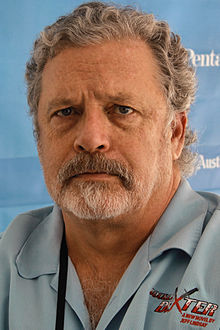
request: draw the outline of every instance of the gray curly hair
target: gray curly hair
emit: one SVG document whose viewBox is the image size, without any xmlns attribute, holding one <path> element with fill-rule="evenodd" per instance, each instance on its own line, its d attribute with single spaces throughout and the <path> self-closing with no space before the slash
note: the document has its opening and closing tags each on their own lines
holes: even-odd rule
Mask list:
<svg viewBox="0 0 220 330">
<path fill-rule="evenodd" d="M 43 69 L 48 60 L 54 57 L 66 47 L 72 46 L 81 47 L 88 45 L 101 43 L 108 40 L 118 40 L 126 38 L 143 40 L 150 46 L 160 69 L 160 76 L 162 88 L 167 100 L 171 122 L 174 118 L 175 112 L 188 112 L 195 96 L 196 86 L 195 72 L 189 63 L 188 52 L 181 44 L 179 36 L 171 32 L 169 26 L 166 22 L 157 20 L 152 14 L 147 14 L 128 6 L 123 7 L 115 4 L 110 4 L 99 2 L 89 2 L 81 5 L 68 15 L 60 17 L 54 24 L 46 27 L 34 44 L 32 55 L 26 67 L 27 97 L 31 115 L 33 119 L 35 138 L 39 140 L 39 128 L 37 116 L 38 106 L 41 90 L 41 82 Z M 188 126 L 185 135 L 185 143 L 180 157 L 177 161 L 183 177 L 189 176 L 194 172 L 196 161 L 196 154 L 191 151 L 190 145 L 197 140 L 196 135 Z"/>
</svg>

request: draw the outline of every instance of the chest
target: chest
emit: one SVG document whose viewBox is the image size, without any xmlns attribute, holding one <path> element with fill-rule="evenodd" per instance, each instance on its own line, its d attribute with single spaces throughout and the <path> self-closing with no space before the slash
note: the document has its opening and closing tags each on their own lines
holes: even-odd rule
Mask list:
<svg viewBox="0 0 220 330">
<path fill-rule="evenodd" d="M 86 305 L 90 318 L 91 323 L 93 329 L 95 329 L 109 301 L 121 278 L 125 270 L 124 267 L 119 270 L 115 271 L 106 271 L 107 269 L 98 272 L 97 270 L 86 267 L 78 267 L 77 271 L 80 281 L 83 292 L 84 297 L 84 301 Z"/>
<path fill-rule="evenodd" d="M 104 310 L 108 303 L 117 285 L 118 281 L 114 280 L 105 279 L 99 278 L 84 278 L 82 279 L 81 280 L 81 284 L 83 291 L 85 302 L 86 305 L 88 310 L 93 330 L 94 329 L 98 323 Z"/>
</svg>

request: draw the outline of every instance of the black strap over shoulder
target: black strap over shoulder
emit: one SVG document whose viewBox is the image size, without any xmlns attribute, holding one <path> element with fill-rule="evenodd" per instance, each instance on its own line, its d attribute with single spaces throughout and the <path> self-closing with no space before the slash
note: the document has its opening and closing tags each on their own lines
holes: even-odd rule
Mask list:
<svg viewBox="0 0 220 330">
<path fill-rule="evenodd" d="M 59 272 L 58 293 L 57 305 L 56 318 L 56 323 L 55 330 L 63 330 L 64 328 L 64 324 L 65 306 L 66 286 L 67 280 L 68 260 L 68 251 L 66 242 L 65 231 L 65 225 L 64 227 L 62 241 L 60 251 L 60 265 Z"/>
</svg>

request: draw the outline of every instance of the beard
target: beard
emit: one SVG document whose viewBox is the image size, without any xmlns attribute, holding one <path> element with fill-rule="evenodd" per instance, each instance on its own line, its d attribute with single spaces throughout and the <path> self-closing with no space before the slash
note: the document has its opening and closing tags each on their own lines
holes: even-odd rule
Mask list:
<svg viewBox="0 0 220 330">
<path fill-rule="evenodd" d="M 89 181 L 85 182 L 80 182 L 68 189 L 66 189 L 59 201 L 60 206 L 66 211 L 72 213 L 79 218 L 84 219 L 98 220 L 101 219 L 109 219 L 114 218 L 128 212 L 130 208 L 132 198 L 130 198 L 131 194 L 122 190 L 122 188 L 115 186 L 119 184 L 115 184 L 106 182 L 94 182 Z"/>
<path fill-rule="evenodd" d="M 112 159 L 107 159 L 101 154 L 95 154 L 83 153 L 75 156 L 75 158 L 69 161 L 60 169 L 56 178 L 48 187 L 49 192 L 51 196 L 61 209 L 76 216 L 81 219 L 93 220 L 106 219 L 111 219 L 135 210 L 139 208 L 143 203 L 143 196 L 148 199 L 140 174 L 139 179 L 134 175 L 133 171 L 119 161 Z M 83 180 L 77 179 L 77 176 L 85 173 L 104 173 L 117 177 L 113 180 L 109 181 L 104 181 Z M 149 196 L 153 188 L 149 184 L 148 189 Z"/>
</svg>

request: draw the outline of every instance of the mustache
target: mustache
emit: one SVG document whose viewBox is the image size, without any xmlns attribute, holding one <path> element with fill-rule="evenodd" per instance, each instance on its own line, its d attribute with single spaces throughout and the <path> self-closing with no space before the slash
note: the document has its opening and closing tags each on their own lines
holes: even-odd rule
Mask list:
<svg viewBox="0 0 220 330">
<path fill-rule="evenodd" d="M 127 190 L 131 190 L 133 186 L 134 178 L 132 171 L 130 170 L 123 164 L 119 161 L 114 159 L 107 159 L 103 154 L 99 153 L 95 154 L 85 153 L 80 153 L 82 154 L 77 154 L 74 158 L 70 160 L 59 170 L 58 175 L 58 179 L 61 184 L 67 184 L 70 179 L 81 174 L 88 173 L 104 173 L 118 177 L 123 185 Z"/>
</svg>

